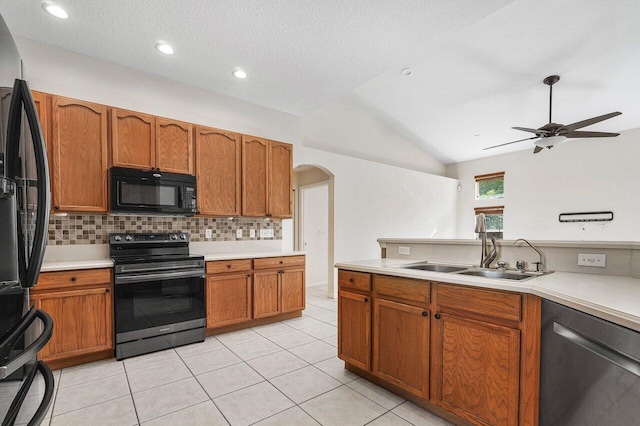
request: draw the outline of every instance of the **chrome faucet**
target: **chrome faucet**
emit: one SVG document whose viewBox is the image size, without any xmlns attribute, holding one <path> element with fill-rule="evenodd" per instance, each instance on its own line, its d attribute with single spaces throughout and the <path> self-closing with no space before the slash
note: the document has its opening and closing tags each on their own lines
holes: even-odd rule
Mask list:
<svg viewBox="0 0 640 426">
<path fill-rule="evenodd" d="M 522 241 L 524 242 L 537 252 L 539 256 L 539 261 L 534 263 L 536 266 L 536 272 L 543 272 L 542 266 L 543 264 L 543 256 L 541 252 L 532 244 L 525 239 L 520 238 L 516 240 L 513 244 L 513 245 L 517 245 L 518 241 Z M 522 271 L 524 271 L 524 263 L 522 266 Z"/>
<path fill-rule="evenodd" d="M 486 221 L 484 213 L 479 213 L 476 217 L 476 221 L 475 232 L 478 233 L 481 238 L 482 244 L 482 251 L 481 256 L 480 267 L 485 268 L 489 268 L 490 265 L 495 259 L 497 255 L 496 242 L 495 237 L 491 237 L 492 247 L 491 251 L 488 250 L 486 236 Z"/>
</svg>

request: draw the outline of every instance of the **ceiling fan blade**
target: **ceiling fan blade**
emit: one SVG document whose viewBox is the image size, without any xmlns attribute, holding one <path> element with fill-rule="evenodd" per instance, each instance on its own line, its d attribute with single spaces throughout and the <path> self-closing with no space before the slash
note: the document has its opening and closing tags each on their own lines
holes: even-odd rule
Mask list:
<svg viewBox="0 0 640 426">
<path fill-rule="evenodd" d="M 543 150 L 545 148 L 539 147 L 541 146 L 536 146 L 534 149 L 533 153 L 536 154 Z"/>
<path fill-rule="evenodd" d="M 613 112 L 611 113 L 577 122 L 564 126 L 566 130 L 562 130 L 567 132 L 571 132 L 578 129 L 589 126 L 596 123 L 612 118 L 616 116 L 621 115 L 621 112 Z"/>
<path fill-rule="evenodd" d="M 619 133 L 602 132 L 580 131 L 572 131 L 562 135 L 568 138 L 586 138 L 609 137 L 614 137 L 619 135 Z"/>
<path fill-rule="evenodd" d="M 535 129 L 522 127 L 512 127 L 512 129 L 528 132 L 537 134 L 548 133 L 546 130 Z"/>
<path fill-rule="evenodd" d="M 536 139 L 540 138 L 537 136 L 533 136 L 535 137 L 527 138 L 510 142 L 497 145 L 489 147 L 483 148 L 483 150 L 486 150 L 495 148 L 520 142 L 528 140 Z"/>
</svg>

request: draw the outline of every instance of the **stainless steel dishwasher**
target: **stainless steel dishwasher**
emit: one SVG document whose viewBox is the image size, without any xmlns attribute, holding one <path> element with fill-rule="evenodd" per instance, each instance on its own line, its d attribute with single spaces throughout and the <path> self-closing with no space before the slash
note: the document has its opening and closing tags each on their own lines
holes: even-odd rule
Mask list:
<svg viewBox="0 0 640 426">
<path fill-rule="evenodd" d="M 541 378 L 540 395 L 540 426 L 596 425 L 619 426 L 640 425 L 640 333 L 553 302 L 543 299 L 542 308 Z"/>
</svg>

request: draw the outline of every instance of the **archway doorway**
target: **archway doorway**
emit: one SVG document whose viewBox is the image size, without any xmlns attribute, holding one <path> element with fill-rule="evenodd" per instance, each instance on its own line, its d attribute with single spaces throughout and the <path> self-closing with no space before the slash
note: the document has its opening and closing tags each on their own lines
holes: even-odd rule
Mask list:
<svg viewBox="0 0 640 426">
<path fill-rule="evenodd" d="M 334 262 L 333 205 L 333 175 L 325 169 L 314 165 L 301 165 L 294 168 L 293 186 L 295 191 L 294 238 L 294 248 L 306 252 L 306 290 L 309 295 L 334 298 L 334 275 L 333 266 Z"/>
</svg>

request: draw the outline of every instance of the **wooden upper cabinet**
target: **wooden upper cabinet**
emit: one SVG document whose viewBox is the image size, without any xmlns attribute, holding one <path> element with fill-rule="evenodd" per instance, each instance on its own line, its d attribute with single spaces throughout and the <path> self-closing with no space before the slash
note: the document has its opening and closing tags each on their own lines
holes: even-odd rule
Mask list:
<svg viewBox="0 0 640 426">
<path fill-rule="evenodd" d="M 126 167 L 150 170 L 155 166 L 155 116 L 114 108 L 111 111 L 111 142 L 112 162 L 113 166 Z"/>
<path fill-rule="evenodd" d="M 270 141 L 269 148 L 269 171 L 268 212 L 269 216 L 280 218 L 292 218 L 292 206 L 293 202 L 292 197 L 293 193 L 292 186 L 293 154 L 292 145 L 278 142 Z"/>
<path fill-rule="evenodd" d="M 51 96 L 51 140 L 52 198 L 55 211 L 107 212 L 108 208 L 107 201 L 107 173 L 108 167 L 107 146 L 107 106 L 56 96 Z"/>
<path fill-rule="evenodd" d="M 159 170 L 173 173 L 194 174 L 193 165 L 193 126 L 188 123 L 157 117 L 156 120 L 156 149 L 155 147 L 156 166 Z"/>
<path fill-rule="evenodd" d="M 242 138 L 240 134 L 217 129 L 200 126 L 196 126 L 195 146 L 196 156 L 196 176 L 198 187 L 198 211 L 200 215 L 227 216 L 237 216 L 241 214 L 241 158 Z"/>
<path fill-rule="evenodd" d="M 268 164 L 268 152 L 269 141 L 261 138 L 244 135 L 242 137 L 242 215 L 246 216 L 263 217 L 267 216 L 268 210 L 267 188 Z"/>
</svg>

